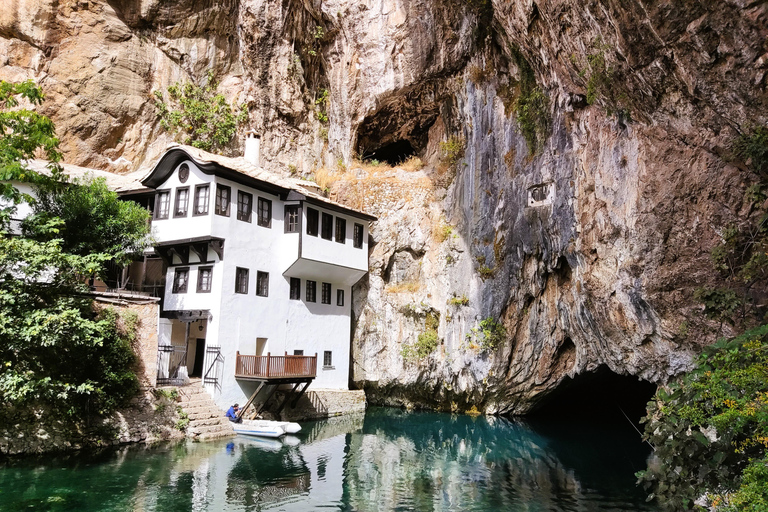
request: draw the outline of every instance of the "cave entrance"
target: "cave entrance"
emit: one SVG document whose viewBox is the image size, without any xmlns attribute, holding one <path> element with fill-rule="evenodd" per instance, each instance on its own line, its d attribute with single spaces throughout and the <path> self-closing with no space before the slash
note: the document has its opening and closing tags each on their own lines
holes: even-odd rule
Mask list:
<svg viewBox="0 0 768 512">
<path fill-rule="evenodd" d="M 619 375 L 611 371 L 605 366 L 601 366 L 594 372 L 578 375 L 574 378 L 567 377 L 556 389 L 541 400 L 529 415 L 534 418 L 550 418 L 560 420 L 586 420 L 591 422 L 628 424 L 628 420 L 641 431 L 640 419 L 646 415 L 646 407 L 656 391 L 656 385 L 633 376 Z"/>
<path fill-rule="evenodd" d="M 386 162 L 389 166 L 396 166 L 417 153 L 408 140 L 398 140 L 391 143 L 380 147 L 372 152 L 370 155 L 365 157 L 366 160 L 376 160 L 380 162 Z"/>
</svg>

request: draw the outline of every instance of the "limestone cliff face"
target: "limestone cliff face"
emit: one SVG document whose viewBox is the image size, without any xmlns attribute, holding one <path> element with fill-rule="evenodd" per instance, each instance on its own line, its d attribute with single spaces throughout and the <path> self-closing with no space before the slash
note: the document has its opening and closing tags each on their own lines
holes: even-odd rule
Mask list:
<svg viewBox="0 0 768 512">
<path fill-rule="evenodd" d="M 707 256 L 723 226 L 750 213 L 742 198 L 751 175 L 728 155 L 732 139 L 752 124 L 766 122 L 768 55 L 768 5 L 763 1 L 679 2 L 534 0 L 367 0 L 282 0 L 172 1 L 168 0 L 18 1 L 0 14 L 1 79 L 37 78 L 48 94 L 47 112 L 56 120 L 68 162 L 117 170 L 140 167 L 170 140 L 159 129 L 149 95 L 179 79 L 199 79 L 214 68 L 229 99 L 250 104 L 250 125 L 263 134 L 263 164 L 277 170 L 348 166 L 332 186 L 332 194 L 381 217 L 374 227 L 370 274 L 355 290 L 352 378 L 374 401 L 514 413 L 527 411 L 565 379 L 603 366 L 657 383 L 686 368 L 699 346 L 717 335 L 701 318 L 691 295 L 697 286 L 717 280 Z M 413 149 L 426 165 L 397 168 L 353 165 L 353 155 L 376 155 L 396 143 Z M 483 349 L 473 329 L 488 316 L 503 324 L 508 336 L 494 349 Z M 403 359 L 403 351 L 436 321 L 438 347 L 427 357 Z M 315 103 L 327 89 L 328 102 Z"/>
</svg>

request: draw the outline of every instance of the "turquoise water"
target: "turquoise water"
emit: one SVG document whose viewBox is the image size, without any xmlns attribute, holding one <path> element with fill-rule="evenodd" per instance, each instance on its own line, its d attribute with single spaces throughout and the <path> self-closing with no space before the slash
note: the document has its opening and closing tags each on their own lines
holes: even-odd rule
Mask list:
<svg viewBox="0 0 768 512">
<path fill-rule="evenodd" d="M 643 469 L 648 452 L 629 425 L 602 425 L 549 420 L 532 423 L 515 422 L 504 419 L 372 408 L 364 414 L 304 423 L 302 432 L 283 441 L 238 438 L 204 443 L 188 442 L 31 460 L 17 460 L 0 465 L 0 511 L 259 511 L 264 510 L 439 511 L 617 511 L 656 510 L 644 502 L 645 494 L 634 486 L 634 472 Z"/>
</svg>

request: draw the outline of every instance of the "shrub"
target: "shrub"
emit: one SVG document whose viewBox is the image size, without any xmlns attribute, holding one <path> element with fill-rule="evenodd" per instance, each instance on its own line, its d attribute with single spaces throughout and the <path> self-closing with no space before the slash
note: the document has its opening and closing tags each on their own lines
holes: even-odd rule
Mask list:
<svg viewBox="0 0 768 512">
<path fill-rule="evenodd" d="M 439 144 L 440 152 L 440 161 L 445 165 L 450 167 L 454 165 L 463 157 L 465 149 L 463 140 L 454 136 L 445 141 L 441 141 Z"/>
<path fill-rule="evenodd" d="M 439 340 L 437 330 L 439 323 L 439 314 L 433 310 L 429 310 L 425 316 L 425 330 L 419 334 L 415 343 L 404 345 L 401 352 L 402 355 L 405 360 L 421 360 L 426 358 L 436 349 L 439 344 Z"/>
<path fill-rule="evenodd" d="M 461 297 L 455 296 L 451 297 L 447 302 L 449 305 L 458 306 L 467 306 L 469 303 L 469 299 L 465 296 L 467 295 L 462 295 Z"/>
<path fill-rule="evenodd" d="M 227 146 L 235 135 L 238 127 L 248 119 L 248 111 L 244 103 L 234 110 L 224 96 L 216 92 L 218 84 L 212 71 L 208 71 L 206 84 L 202 86 L 187 82 L 178 82 L 168 87 L 167 92 L 170 100 L 166 102 L 163 92 L 154 91 L 155 103 L 162 128 L 181 137 L 183 143 L 207 151 L 217 151 Z"/>
<path fill-rule="evenodd" d="M 660 389 L 653 401 L 649 403 L 644 438 L 654 445 L 658 463 L 638 474 L 639 480 L 669 511 L 689 508 L 693 500 L 707 492 L 714 503 L 729 504 L 724 510 L 766 510 L 760 507 L 752 508 L 757 502 L 768 503 L 768 472 L 765 465 L 768 445 L 768 324 L 729 340 L 722 339 L 706 349 L 698 359 L 694 370 L 670 385 L 667 390 Z"/>
<path fill-rule="evenodd" d="M 472 345 L 476 345 L 483 350 L 489 350 L 494 349 L 500 345 L 506 338 L 507 334 L 506 328 L 492 317 L 488 317 L 479 322 L 478 326 L 473 328 L 466 336 L 467 341 Z"/>
<path fill-rule="evenodd" d="M 741 134 L 734 143 L 734 153 L 748 164 L 753 171 L 764 178 L 768 178 L 768 126 L 758 126 L 753 128 L 747 133 Z"/>
<path fill-rule="evenodd" d="M 511 97 L 510 106 L 515 113 L 517 122 L 522 134 L 526 141 L 530 156 L 538 153 L 542 148 L 549 133 L 551 122 L 548 98 L 537 84 L 533 69 L 528 62 L 518 50 L 514 49 L 512 53 L 513 59 L 518 67 L 521 81 L 517 84 L 518 90 L 516 96 L 506 91 L 505 95 Z"/>
</svg>

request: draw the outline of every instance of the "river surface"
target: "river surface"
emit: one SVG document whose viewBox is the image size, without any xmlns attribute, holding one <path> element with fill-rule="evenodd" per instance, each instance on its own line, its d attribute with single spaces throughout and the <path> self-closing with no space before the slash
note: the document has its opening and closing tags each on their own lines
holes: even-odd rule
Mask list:
<svg viewBox="0 0 768 512">
<path fill-rule="evenodd" d="M 635 486 L 634 472 L 644 468 L 648 451 L 629 424 L 602 425 L 551 419 L 530 423 L 496 418 L 372 408 L 362 414 L 304 423 L 302 432 L 281 441 L 239 438 L 201 443 L 188 442 L 34 459 L 13 460 L 0 465 L 0 511 L 304 511 L 308 510 L 381 511 L 648 511 L 657 509 L 645 503 L 645 494 Z"/>
</svg>

